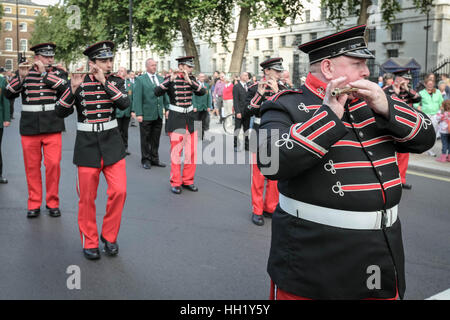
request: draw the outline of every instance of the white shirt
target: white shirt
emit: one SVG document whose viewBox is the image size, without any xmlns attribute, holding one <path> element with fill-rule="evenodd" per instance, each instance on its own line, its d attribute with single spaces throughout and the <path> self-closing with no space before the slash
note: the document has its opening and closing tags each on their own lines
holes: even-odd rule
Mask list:
<svg viewBox="0 0 450 320">
<path fill-rule="evenodd" d="M 149 77 L 151 82 L 155 84 L 157 86 L 159 86 L 159 82 L 157 77 L 156 74 L 152 74 L 148 73 L 147 74 Z"/>
</svg>

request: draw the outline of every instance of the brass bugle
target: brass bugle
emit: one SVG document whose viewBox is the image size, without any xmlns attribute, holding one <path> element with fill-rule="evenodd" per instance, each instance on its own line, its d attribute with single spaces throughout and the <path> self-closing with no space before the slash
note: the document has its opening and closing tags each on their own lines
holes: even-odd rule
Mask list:
<svg viewBox="0 0 450 320">
<path fill-rule="evenodd" d="M 335 88 L 331 93 L 332 96 L 337 96 L 345 94 L 352 92 L 355 92 L 359 90 L 356 88 L 349 87 L 345 87 L 343 88 Z"/>
</svg>

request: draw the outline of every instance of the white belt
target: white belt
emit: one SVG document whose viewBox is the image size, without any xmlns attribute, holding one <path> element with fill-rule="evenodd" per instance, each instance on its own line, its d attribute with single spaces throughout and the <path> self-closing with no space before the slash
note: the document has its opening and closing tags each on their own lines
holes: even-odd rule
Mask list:
<svg viewBox="0 0 450 320">
<path fill-rule="evenodd" d="M 386 210 L 374 211 L 369 212 L 349 211 L 334 209 L 312 205 L 293 199 L 287 197 L 279 193 L 279 204 L 281 209 L 293 216 L 306 220 L 321 224 L 340 228 L 364 230 L 378 230 L 383 228 L 392 226 L 396 222 L 398 213 L 398 205 Z"/>
<path fill-rule="evenodd" d="M 77 130 L 80 131 L 93 132 L 97 132 L 109 130 L 114 128 L 118 126 L 117 120 L 115 118 L 114 120 L 106 122 L 98 123 L 82 123 L 78 122 L 77 125 Z"/>
<path fill-rule="evenodd" d="M 41 104 L 37 105 L 22 105 L 22 111 L 29 112 L 33 112 L 50 111 L 55 110 L 55 104 Z"/>
<path fill-rule="evenodd" d="M 170 104 L 169 106 L 169 110 L 181 113 L 187 113 L 193 111 L 193 106 L 187 107 L 189 108 L 180 107 Z"/>
<path fill-rule="evenodd" d="M 254 123 L 259 125 L 261 122 L 261 118 L 257 117 L 254 117 L 254 122 L 253 120 Z"/>
</svg>

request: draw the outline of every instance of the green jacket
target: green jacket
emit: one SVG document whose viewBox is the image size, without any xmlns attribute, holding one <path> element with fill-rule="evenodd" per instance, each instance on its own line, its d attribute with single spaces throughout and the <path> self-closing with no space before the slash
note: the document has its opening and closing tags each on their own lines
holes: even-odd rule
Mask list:
<svg viewBox="0 0 450 320">
<path fill-rule="evenodd" d="M 413 104 L 416 109 L 419 106 L 421 106 L 421 111 L 428 115 L 434 115 L 438 113 L 443 101 L 443 98 L 441 92 L 437 89 L 434 91 L 436 92 L 431 95 L 429 94 L 426 89 L 424 89 L 419 92 L 420 97 L 422 98 L 420 103 Z"/>
<path fill-rule="evenodd" d="M 206 89 L 207 93 L 201 96 L 193 95 L 192 99 L 192 103 L 194 108 L 197 108 L 197 111 L 206 111 L 208 107 L 209 108 L 212 108 L 212 102 L 210 88 L 209 84 L 204 83 L 202 84 Z"/>
<path fill-rule="evenodd" d="M 130 117 L 131 115 L 131 105 L 130 103 L 130 107 L 126 109 L 122 110 L 121 111 L 118 107 L 116 110 L 116 117 L 119 118 L 126 117 Z M 128 96 L 131 102 L 132 102 L 132 98 L 134 85 L 129 79 L 125 79 L 125 84 Z"/>
<path fill-rule="evenodd" d="M 155 96 L 154 91 L 156 86 L 150 79 L 147 73 L 145 73 L 137 78 L 134 85 L 132 103 L 132 111 L 136 113 L 136 116 L 143 116 L 143 120 L 147 121 L 156 120 L 159 116 L 162 120 L 164 116 L 164 109 L 168 110 L 169 104 L 169 99 L 166 93 L 165 95 L 159 97 Z M 160 85 L 164 81 L 163 77 L 156 75 Z"/>
<path fill-rule="evenodd" d="M 0 128 L 3 128 L 3 122 L 10 122 L 10 101 L 6 98 L 5 93 L 6 88 L 7 84 L 7 81 L 5 77 L 0 77 L 0 88 L 1 92 L 0 97 Z"/>
</svg>

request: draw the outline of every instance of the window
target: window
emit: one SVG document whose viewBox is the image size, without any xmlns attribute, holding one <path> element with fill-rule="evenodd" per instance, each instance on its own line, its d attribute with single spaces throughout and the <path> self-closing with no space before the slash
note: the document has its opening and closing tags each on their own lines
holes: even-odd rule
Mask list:
<svg viewBox="0 0 450 320">
<path fill-rule="evenodd" d="M 34 10 L 34 15 L 37 16 L 41 13 L 41 10 Z"/>
<path fill-rule="evenodd" d="M 27 13 L 27 12 L 26 8 L 20 8 L 19 10 L 19 14 L 22 15 L 26 15 Z"/>
<path fill-rule="evenodd" d="M 242 72 L 246 71 L 247 67 L 247 64 L 245 56 L 242 60 L 242 64 L 241 69 Z"/>
<path fill-rule="evenodd" d="M 369 70 L 370 74 L 370 75 L 374 75 L 375 73 L 375 59 L 367 59 L 367 66 Z M 375 50 L 371 50 L 370 52 L 375 56 Z"/>
<path fill-rule="evenodd" d="M 398 57 L 398 49 L 390 49 L 392 50 L 387 50 L 388 59 L 389 58 Z"/>
<path fill-rule="evenodd" d="M 245 52 L 248 52 L 249 48 L 248 50 L 248 41 L 246 41 L 245 46 Z"/>
<path fill-rule="evenodd" d="M 317 32 L 313 32 L 315 33 L 311 33 L 310 36 L 311 41 L 314 40 L 318 39 L 317 38 Z"/>
<path fill-rule="evenodd" d="M 5 31 L 12 31 L 12 22 L 10 21 L 6 21 L 5 24 Z"/>
<path fill-rule="evenodd" d="M 255 44 L 256 50 L 260 50 L 259 45 L 259 39 L 255 39 Z"/>
<path fill-rule="evenodd" d="M 392 41 L 401 40 L 402 38 L 402 24 L 394 24 L 392 25 L 391 34 L 391 39 Z"/>
<path fill-rule="evenodd" d="M 224 72 L 225 68 L 225 58 L 221 58 L 221 70 L 223 70 Z"/>
<path fill-rule="evenodd" d="M 286 36 L 280 36 L 280 47 L 286 47 Z"/>
<path fill-rule="evenodd" d="M 211 47 L 212 48 L 212 52 L 214 55 L 217 51 L 217 44 L 215 43 L 213 43 Z"/>
<path fill-rule="evenodd" d="M 253 72 L 256 77 L 260 72 L 259 67 L 259 57 L 254 57 L 254 68 Z"/>
<path fill-rule="evenodd" d="M 27 32 L 27 23 L 23 22 L 22 21 L 19 25 L 19 28 L 20 32 Z"/>
<path fill-rule="evenodd" d="M 327 7 L 321 7 L 321 20 L 326 20 L 327 16 Z"/>
<path fill-rule="evenodd" d="M 305 20 L 306 22 L 310 22 L 310 10 L 305 10 Z"/>
<path fill-rule="evenodd" d="M 20 42 L 20 51 L 24 52 L 28 51 L 27 44 L 27 39 L 21 39 Z"/>
<path fill-rule="evenodd" d="M 371 28 L 373 29 L 367 29 L 368 35 L 368 42 L 376 42 L 376 28 Z"/>
<path fill-rule="evenodd" d="M 11 71 L 13 68 L 13 60 L 11 59 L 6 59 L 5 62 L 5 68 L 7 71 Z"/>
<path fill-rule="evenodd" d="M 217 60 L 216 59 L 212 59 L 212 70 L 215 71 L 217 70 Z"/>
<path fill-rule="evenodd" d="M 11 38 L 5 38 L 5 50 L 8 51 L 12 51 L 13 49 L 13 42 Z"/>
<path fill-rule="evenodd" d="M 294 40 L 292 44 L 293 46 L 297 46 L 301 44 L 302 42 L 302 34 L 299 34 L 295 35 L 295 36 Z"/>
<path fill-rule="evenodd" d="M 12 13 L 12 8 L 10 7 L 4 7 L 4 13 Z"/>
<path fill-rule="evenodd" d="M 269 50 L 273 50 L 273 39 L 274 38 L 271 37 L 267 38 L 268 42 L 268 48 Z"/>
</svg>

